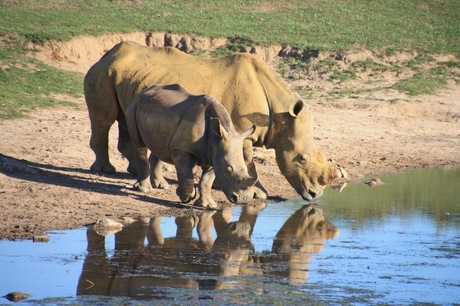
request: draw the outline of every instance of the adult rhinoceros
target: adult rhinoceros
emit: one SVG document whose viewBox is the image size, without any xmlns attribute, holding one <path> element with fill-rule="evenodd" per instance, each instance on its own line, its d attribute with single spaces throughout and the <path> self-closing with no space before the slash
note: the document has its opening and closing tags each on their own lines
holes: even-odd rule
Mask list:
<svg viewBox="0 0 460 306">
<path fill-rule="evenodd" d="M 152 85 L 178 83 L 194 94 L 208 94 L 224 104 L 238 132 L 247 131 L 254 123 L 257 129 L 245 143 L 245 157 L 251 176 L 257 176 L 252 156 L 252 146 L 271 148 L 275 150 L 278 167 L 290 184 L 304 199 L 309 201 L 321 196 L 326 185 L 343 176 L 341 168 L 327 164 L 326 157 L 314 146 L 313 135 L 312 116 L 306 105 L 268 65 L 256 56 L 248 54 L 236 54 L 216 59 L 195 57 L 170 47 L 160 48 L 152 48 L 132 42 L 121 42 L 108 51 L 101 59 L 90 68 L 84 80 L 84 90 L 92 130 L 90 145 L 97 157 L 90 170 L 111 173 L 115 171 L 109 160 L 108 149 L 108 131 L 116 119 L 119 124 L 119 136 L 118 149 L 130 162 L 128 171 L 136 173 L 135 156 L 125 121 L 125 111 L 135 96 Z M 258 183 L 254 196 L 260 198 L 266 198 L 265 189 Z"/>
</svg>

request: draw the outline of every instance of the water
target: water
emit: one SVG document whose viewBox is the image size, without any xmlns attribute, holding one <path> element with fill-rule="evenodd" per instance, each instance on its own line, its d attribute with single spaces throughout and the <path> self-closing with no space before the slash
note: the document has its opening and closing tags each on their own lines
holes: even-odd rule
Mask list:
<svg viewBox="0 0 460 306">
<path fill-rule="evenodd" d="M 0 296 L 16 290 L 30 294 L 30 298 L 20 303 L 59 304 L 150 304 L 154 302 L 164 304 L 301 304 L 397 304 L 431 303 L 445 305 L 460 303 L 460 168 L 456 168 L 422 169 L 380 178 L 386 183 L 372 188 L 364 184 L 349 184 L 341 193 L 329 189 L 321 200 L 311 206 L 299 199 L 257 207 L 236 206 L 223 212 L 198 212 L 195 216 L 176 218 L 159 216 L 136 222 L 114 235 L 104 237 L 85 229 L 49 232 L 50 242 L 44 243 L 0 241 Z M 0 304 L 13 304 L 6 299 L 1 299 Z"/>
</svg>

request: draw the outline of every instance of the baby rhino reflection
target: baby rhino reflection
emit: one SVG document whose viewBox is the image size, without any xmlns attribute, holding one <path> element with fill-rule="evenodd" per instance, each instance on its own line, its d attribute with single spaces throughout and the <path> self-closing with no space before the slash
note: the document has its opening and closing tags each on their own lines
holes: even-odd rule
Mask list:
<svg viewBox="0 0 460 306">
<path fill-rule="evenodd" d="M 322 208 L 315 204 L 308 204 L 299 209 L 288 219 L 275 237 L 272 247 L 272 253 L 266 256 L 260 258 L 265 273 L 280 275 L 288 277 L 291 283 L 305 282 L 308 278 L 308 274 L 310 262 L 314 255 L 322 251 L 325 241 L 339 236 L 339 229 L 324 218 Z"/>
<path fill-rule="evenodd" d="M 212 250 L 219 252 L 221 255 L 219 267 L 219 276 L 224 276 L 224 277 L 240 275 L 240 270 L 243 263 L 247 262 L 251 252 L 254 252 L 254 246 L 250 239 L 250 231 L 251 227 L 248 222 L 240 221 L 230 222 L 216 239 Z M 220 289 L 237 286 L 239 281 L 221 281 L 223 280 L 217 282 L 216 289 Z"/>
</svg>

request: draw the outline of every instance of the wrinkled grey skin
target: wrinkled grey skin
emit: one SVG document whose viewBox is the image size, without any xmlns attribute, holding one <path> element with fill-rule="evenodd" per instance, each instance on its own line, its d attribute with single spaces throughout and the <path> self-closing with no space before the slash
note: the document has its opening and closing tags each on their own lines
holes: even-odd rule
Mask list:
<svg viewBox="0 0 460 306">
<path fill-rule="evenodd" d="M 196 204 L 205 207 L 217 207 L 211 196 L 212 184 L 215 178 L 230 202 L 237 203 L 245 203 L 254 196 L 251 187 L 257 182 L 257 178 L 249 177 L 248 170 L 243 156 L 243 141 L 255 131 L 254 127 L 241 134 L 236 131 L 232 123 L 230 116 L 224 107 L 215 99 L 206 95 L 194 96 L 179 85 L 155 85 L 134 98 L 126 113 L 127 126 L 135 148 L 138 168 L 138 180 L 134 187 L 146 193 L 151 189 L 151 181 L 156 188 L 168 188 L 168 184 L 163 177 L 161 161 L 174 164 L 176 168 L 178 180 L 177 193 L 181 201 L 187 203 L 196 198 L 193 170 L 195 165 L 201 166 L 203 171 L 199 186 L 200 198 Z M 151 169 L 149 175 L 149 162 L 147 158 L 147 149 L 151 150 L 150 161 Z"/>
</svg>

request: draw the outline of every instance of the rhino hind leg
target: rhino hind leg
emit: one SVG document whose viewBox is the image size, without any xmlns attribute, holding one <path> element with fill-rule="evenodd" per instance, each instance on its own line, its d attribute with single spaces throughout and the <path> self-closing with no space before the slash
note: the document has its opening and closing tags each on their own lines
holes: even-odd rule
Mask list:
<svg viewBox="0 0 460 306">
<path fill-rule="evenodd" d="M 91 171 L 100 172 L 111 174 L 116 172 L 115 167 L 110 163 L 108 151 L 108 136 L 110 127 L 113 122 L 109 124 L 105 124 L 100 122 L 100 121 L 93 124 L 93 120 L 91 120 L 91 129 L 90 148 L 94 151 L 96 158 L 95 162 L 91 165 L 90 169 Z"/>
<path fill-rule="evenodd" d="M 164 163 L 153 155 L 152 153 L 150 156 L 150 178 L 151 184 L 153 188 L 164 189 L 169 189 L 170 186 L 164 178 L 162 169 Z"/>
</svg>

